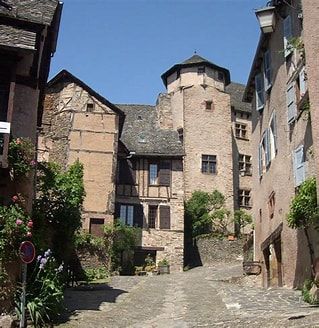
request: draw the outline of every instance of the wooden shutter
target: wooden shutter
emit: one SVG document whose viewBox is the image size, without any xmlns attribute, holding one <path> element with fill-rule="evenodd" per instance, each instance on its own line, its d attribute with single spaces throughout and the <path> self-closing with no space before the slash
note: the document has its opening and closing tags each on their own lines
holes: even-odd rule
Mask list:
<svg viewBox="0 0 319 328">
<path fill-rule="evenodd" d="M 288 124 L 292 123 L 295 119 L 297 115 L 297 109 L 296 98 L 295 85 L 296 84 L 292 83 L 288 86 L 286 96 L 288 111 Z"/>
<path fill-rule="evenodd" d="M 262 143 L 260 143 L 258 149 L 258 168 L 259 176 L 260 178 L 263 174 L 263 154 L 262 150 L 263 148 Z"/>
<path fill-rule="evenodd" d="M 134 216 L 133 225 L 138 227 L 143 228 L 144 214 L 143 209 L 143 205 L 139 204 L 140 205 L 134 205 Z"/>
<path fill-rule="evenodd" d="M 283 25 L 284 43 L 284 56 L 287 57 L 292 52 L 292 48 L 289 46 L 289 42 L 292 37 L 292 24 L 291 17 L 289 14 L 283 21 Z"/>
<path fill-rule="evenodd" d="M 270 52 L 268 49 L 264 54 L 264 58 L 263 62 L 264 66 L 264 82 L 265 90 L 268 90 L 271 86 L 271 61 Z"/>
<path fill-rule="evenodd" d="M 260 73 L 255 76 L 255 81 L 256 99 L 256 109 L 259 110 L 263 109 L 264 105 L 264 79 L 261 73 Z"/>
<path fill-rule="evenodd" d="M 163 160 L 160 162 L 159 175 L 159 184 L 163 186 L 170 186 L 171 184 L 171 162 L 168 160 Z"/>
<path fill-rule="evenodd" d="M 170 206 L 160 206 L 160 229 L 170 229 Z"/>
<path fill-rule="evenodd" d="M 303 67 L 300 72 L 299 75 L 299 80 L 300 92 L 300 96 L 303 97 L 307 90 L 307 84 L 305 72 L 305 67 Z"/>
<path fill-rule="evenodd" d="M 104 233 L 104 228 L 103 230 L 104 224 L 104 219 L 92 218 L 90 220 L 90 229 L 89 227 L 90 234 L 91 234 L 98 237 L 103 237 Z"/>
<path fill-rule="evenodd" d="M 295 181 L 295 185 L 296 187 L 301 185 L 301 183 L 305 181 L 305 170 L 304 155 L 304 151 L 303 146 L 299 146 L 294 152 L 293 157 L 293 164 Z"/>
</svg>

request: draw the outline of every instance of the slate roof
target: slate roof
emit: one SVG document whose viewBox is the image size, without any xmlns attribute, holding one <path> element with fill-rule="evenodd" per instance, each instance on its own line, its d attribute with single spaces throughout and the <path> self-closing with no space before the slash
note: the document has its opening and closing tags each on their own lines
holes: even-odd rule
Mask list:
<svg viewBox="0 0 319 328">
<path fill-rule="evenodd" d="M 36 33 L 34 32 L 29 31 L 13 27 L 14 26 L 9 26 L 0 24 L 0 45 L 2 45 L 8 47 L 14 47 L 26 49 L 31 50 L 35 50 L 36 46 Z"/>
<path fill-rule="evenodd" d="M 57 7 L 60 2 L 57 0 L 2 0 L 1 2 L 5 4 L 0 6 L 0 20 L 2 16 L 11 17 L 16 19 L 33 23 L 41 24 L 46 25 L 51 25 Z M 7 5 L 11 7 L 11 10 L 7 9 Z"/>
<path fill-rule="evenodd" d="M 184 153 L 182 144 L 179 140 L 177 131 L 161 129 L 159 125 L 157 112 L 155 106 L 130 104 L 117 104 L 116 106 L 120 108 L 126 115 L 122 133 L 121 140 L 126 147 L 130 152 L 134 152 L 138 155 L 151 156 L 183 156 Z"/>
<path fill-rule="evenodd" d="M 229 94 L 230 94 L 230 100 L 231 106 L 238 110 L 246 112 L 251 112 L 251 104 L 246 102 L 243 102 L 243 97 L 245 90 L 245 85 L 238 83 L 232 82 L 226 87 L 225 91 Z"/>
<path fill-rule="evenodd" d="M 217 70 L 222 71 L 225 75 L 225 83 L 226 85 L 230 83 L 230 73 L 228 69 L 219 66 L 196 54 L 194 54 L 194 55 L 182 62 L 174 65 L 171 68 L 161 75 L 161 77 L 165 86 L 167 86 L 167 77 L 174 73 L 174 72 L 179 70 L 182 68 L 190 67 L 195 66 L 207 66 Z"/>
</svg>

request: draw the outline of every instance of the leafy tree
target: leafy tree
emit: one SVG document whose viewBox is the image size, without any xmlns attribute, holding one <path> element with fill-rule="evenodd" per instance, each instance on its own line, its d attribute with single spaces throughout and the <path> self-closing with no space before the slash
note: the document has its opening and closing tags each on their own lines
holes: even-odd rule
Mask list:
<svg viewBox="0 0 319 328">
<path fill-rule="evenodd" d="M 212 231 L 223 234 L 227 234 L 227 228 L 230 222 L 230 212 L 225 206 L 225 199 L 224 195 L 217 190 L 215 190 L 211 193 L 201 191 L 197 191 L 193 192 L 192 196 L 185 204 L 185 211 L 186 219 L 191 222 L 192 228 L 192 233 L 193 237 L 202 234 L 208 233 Z"/>
<path fill-rule="evenodd" d="M 241 233 L 241 229 L 248 225 L 249 224 L 251 224 L 253 220 L 252 221 L 252 216 L 244 210 L 243 209 L 239 209 L 234 212 L 234 222 L 238 228 L 239 232 L 239 234 Z"/>
<path fill-rule="evenodd" d="M 55 163 L 45 163 L 39 164 L 38 171 L 37 190 L 38 192 L 34 206 L 35 226 L 35 240 L 38 248 L 43 250 L 50 244 L 58 261 L 67 261 L 74 248 L 74 239 L 75 233 L 81 226 L 81 209 L 85 194 L 83 180 L 83 166 L 78 160 L 65 171 L 62 170 L 60 166 Z"/>
<path fill-rule="evenodd" d="M 293 199 L 290 206 L 290 210 L 287 216 L 288 226 L 295 229 L 303 229 L 307 240 L 310 255 L 311 263 L 313 263 L 314 257 L 314 251 L 311 242 L 309 234 L 309 228 L 312 227 L 318 228 L 319 218 L 319 212 L 317 204 L 317 197 L 316 182 L 315 178 L 310 178 L 305 181 L 301 185 L 297 195 Z"/>
</svg>

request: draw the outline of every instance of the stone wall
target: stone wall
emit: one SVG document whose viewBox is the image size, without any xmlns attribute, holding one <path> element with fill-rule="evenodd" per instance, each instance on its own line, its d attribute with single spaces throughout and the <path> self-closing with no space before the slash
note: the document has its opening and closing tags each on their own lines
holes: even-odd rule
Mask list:
<svg viewBox="0 0 319 328">
<path fill-rule="evenodd" d="M 114 213 L 115 191 L 116 161 L 119 130 L 119 117 L 113 110 L 90 94 L 86 89 L 74 82 L 67 81 L 57 83 L 49 88 L 46 95 L 43 119 L 43 129 L 39 137 L 38 150 L 39 160 L 53 161 L 61 164 L 64 169 L 78 159 L 84 165 L 84 185 L 86 194 L 83 206 L 83 228 L 90 231 L 90 218 L 101 219 L 106 223 L 112 221 L 113 211 Z"/>
<path fill-rule="evenodd" d="M 228 263 L 236 261 L 242 261 L 243 255 L 243 250 L 244 240 L 240 239 L 232 241 L 226 239 L 222 239 L 211 237 L 199 237 L 196 239 L 196 243 L 200 259 L 203 265 L 209 265 L 218 262 Z"/>
</svg>

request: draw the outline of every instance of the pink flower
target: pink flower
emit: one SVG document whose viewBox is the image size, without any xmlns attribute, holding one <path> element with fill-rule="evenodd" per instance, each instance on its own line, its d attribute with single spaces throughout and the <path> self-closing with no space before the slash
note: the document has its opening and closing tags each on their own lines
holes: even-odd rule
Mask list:
<svg viewBox="0 0 319 328">
<path fill-rule="evenodd" d="M 12 197 L 12 201 L 15 202 L 17 202 L 19 198 L 17 197 L 19 196 L 15 195 Z"/>
<path fill-rule="evenodd" d="M 30 163 L 31 166 L 36 166 L 37 162 L 38 161 L 32 160 Z"/>
<path fill-rule="evenodd" d="M 32 234 L 29 230 L 27 233 L 27 237 L 30 237 L 31 239 L 32 235 Z"/>
<path fill-rule="evenodd" d="M 16 144 L 20 144 L 21 143 L 21 139 L 19 138 L 16 139 Z"/>
<path fill-rule="evenodd" d="M 27 226 L 30 228 L 34 227 L 33 226 L 33 222 L 31 219 L 29 222 L 28 220 Z"/>
<path fill-rule="evenodd" d="M 16 225 L 18 225 L 18 226 L 22 224 L 24 222 L 22 220 L 18 219 L 16 221 Z"/>
</svg>

